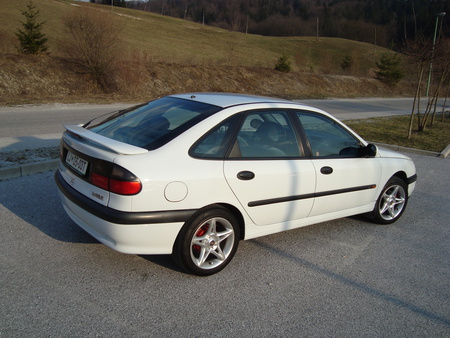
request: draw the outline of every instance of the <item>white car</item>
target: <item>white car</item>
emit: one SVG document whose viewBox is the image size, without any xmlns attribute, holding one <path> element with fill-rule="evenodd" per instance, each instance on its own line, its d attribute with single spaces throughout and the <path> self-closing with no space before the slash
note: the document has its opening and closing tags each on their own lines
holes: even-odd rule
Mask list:
<svg viewBox="0 0 450 338">
<path fill-rule="evenodd" d="M 132 254 L 172 254 L 176 262 L 188 272 L 199 275 L 211 275 L 223 269 L 233 257 L 240 241 L 356 214 L 365 214 L 378 223 L 392 223 L 401 216 L 414 189 L 417 175 L 413 161 L 404 155 L 369 144 L 342 123 L 322 110 L 285 100 L 254 96 L 217 93 L 194 93 L 168 96 L 78 125 L 67 125 L 61 141 L 61 164 L 55 176 L 64 208 L 73 221 L 105 245 L 120 252 Z"/>
</svg>

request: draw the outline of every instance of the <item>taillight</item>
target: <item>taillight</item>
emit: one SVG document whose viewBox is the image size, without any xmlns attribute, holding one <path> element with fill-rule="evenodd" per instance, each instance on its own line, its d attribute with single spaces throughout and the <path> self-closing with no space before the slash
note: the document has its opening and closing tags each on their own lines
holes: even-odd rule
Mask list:
<svg viewBox="0 0 450 338">
<path fill-rule="evenodd" d="M 105 176 L 99 174 L 95 172 L 92 172 L 91 175 L 91 183 L 96 186 L 102 189 L 109 191 L 109 178 Z"/>
<path fill-rule="evenodd" d="M 125 195 L 134 195 L 140 192 L 142 187 L 140 181 L 123 181 L 112 179 L 110 179 L 109 183 L 110 191 L 118 194 Z"/>
<path fill-rule="evenodd" d="M 137 194 L 141 191 L 142 187 L 141 181 L 129 171 L 122 167 L 112 163 L 104 161 L 97 161 L 93 164 L 90 176 L 90 182 L 94 185 L 102 189 L 121 195 L 133 195 Z"/>
</svg>

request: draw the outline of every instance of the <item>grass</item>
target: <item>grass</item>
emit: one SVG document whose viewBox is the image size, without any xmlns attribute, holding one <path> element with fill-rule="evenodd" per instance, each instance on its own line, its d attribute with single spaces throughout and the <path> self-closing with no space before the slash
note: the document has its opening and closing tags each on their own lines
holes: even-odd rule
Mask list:
<svg viewBox="0 0 450 338">
<path fill-rule="evenodd" d="M 0 104 L 31 102 L 73 102 L 77 100 L 84 102 L 108 102 L 117 101 L 138 102 L 142 100 L 180 92 L 205 91 L 227 91 L 297 99 L 301 98 L 410 96 L 415 87 L 410 79 L 405 79 L 401 86 L 392 89 L 374 78 L 375 60 L 389 50 L 369 44 L 342 39 L 320 37 L 317 42 L 315 37 L 269 37 L 229 31 L 188 21 L 136 10 L 106 6 L 70 0 L 32 0 L 40 13 L 38 21 L 45 21 L 43 32 L 47 36 L 50 55 L 31 57 L 17 54 L 17 39 L 15 33 L 25 19 L 20 11 L 25 9 L 28 0 L 3 1 L 0 17 Z M 60 41 L 72 41 L 63 24 L 63 17 L 81 7 L 100 13 L 117 27 L 122 27 L 121 42 L 114 52 L 114 58 L 117 62 L 114 71 L 115 82 L 110 91 L 102 91 L 94 77 L 68 61 L 60 46 Z M 291 65 L 291 73 L 281 73 L 274 70 L 277 61 L 281 55 L 286 55 Z M 344 71 L 341 66 L 345 58 L 352 60 L 352 66 Z"/>
<path fill-rule="evenodd" d="M 349 120 L 344 122 L 365 139 L 371 142 L 376 142 L 401 146 L 436 152 L 442 152 L 450 142 L 450 116 L 447 112 L 443 122 L 441 122 L 441 114 L 436 117 L 436 121 L 432 127 L 428 126 L 423 132 L 417 132 L 417 117 L 413 126 L 413 133 L 411 139 L 407 138 L 410 116 L 402 116 L 366 119 L 362 120 Z"/>
<path fill-rule="evenodd" d="M 342 39 L 328 38 L 319 38 L 318 42 L 314 37 L 271 37 L 233 32 L 188 21 L 146 12 L 116 7 L 113 10 L 108 6 L 65 0 L 32 0 L 40 12 L 39 21 L 45 21 L 43 32 L 47 35 L 51 54 L 57 56 L 59 55 L 58 41 L 68 39 L 61 20 L 65 14 L 81 6 L 110 16 L 118 25 L 123 27 L 122 38 L 126 46 L 122 51 L 127 59 L 140 58 L 144 55 L 148 60 L 155 62 L 167 62 L 181 64 L 223 65 L 274 68 L 276 62 L 282 54 L 286 54 L 292 62 L 292 70 L 319 73 L 338 74 L 342 73 L 341 64 L 345 56 L 350 56 L 354 62 L 351 74 L 359 76 L 370 75 L 380 54 L 388 50 L 370 44 Z M 20 21 L 25 21 L 20 11 L 25 9 L 27 0 L 2 1 L 0 36 L 0 53 L 15 53 L 17 44 L 14 32 L 21 27 Z"/>
</svg>

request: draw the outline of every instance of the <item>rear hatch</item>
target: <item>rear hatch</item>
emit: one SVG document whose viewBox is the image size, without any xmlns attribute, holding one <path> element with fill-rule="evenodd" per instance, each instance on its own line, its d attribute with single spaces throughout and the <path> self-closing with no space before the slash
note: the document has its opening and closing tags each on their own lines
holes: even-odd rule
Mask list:
<svg viewBox="0 0 450 338">
<path fill-rule="evenodd" d="M 98 134 L 79 126 L 65 126 L 66 130 L 63 134 L 60 149 L 61 163 L 60 168 L 60 172 L 64 180 L 76 190 L 85 196 L 105 206 L 109 204 L 110 192 L 121 195 L 134 195 L 140 192 L 141 188 L 141 183 L 138 178 L 126 169 L 115 164 L 114 163 L 115 158 L 120 155 L 133 155 L 146 154 L 148 150 L 108 138 Z"/>
<path fill-rule="evenodd" d="M 90 121 L 83 125 L 78 126 L 72 125 L 66 127 L 61 144 L 61 161 L 60 172 L 66 182 L 83 195 L 103 205 L 122 210 L 131 210 L 130 200 L 116 197 L 137 195 L 142 189 L 141 181 L 130 171 L 116 163 L 117 157 L 128 157 L 142 155 L 163 146 L 191 127 L 220 110 L 219 107 L 194 101 L 171 97 L 166 97 L 120 111 L 104 115 Z M 145 160 L 146 156 L 142 156 L 142 166 L 151 165 Z M 127 161 L 121 161 L 122 166 L 126 166 Z"/>
</svg>

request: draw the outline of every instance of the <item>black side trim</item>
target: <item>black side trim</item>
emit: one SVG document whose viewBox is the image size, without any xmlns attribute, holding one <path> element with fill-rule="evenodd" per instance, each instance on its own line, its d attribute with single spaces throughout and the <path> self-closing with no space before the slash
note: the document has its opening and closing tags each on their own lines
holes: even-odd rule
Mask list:
<svg viewBox="0 0 450 338">
<path fill-rule="evenodd" d="M 142 212 L 124 212 L 104 206 L 90 199 L 73 189 L 62 177 L 58 169 L 55 174 L 55 181 L 60 191 L 69 199 L 78 206 L 88 212 L 108 222 L 119 224 L 145 224 L 160 223 L 183 222 L 187 221 L 197 210 L 196 209 L 168 211 Z"/>
<path fill-rule="evenodd" d="M 407 183 L 408 185 L 413 183 L 417 181 L 417 174 L 414 174 L 414 175 L 410 177 L 407 179 Z"/>
<path fill-rule="evenodd" d="M 292 196 L 262 200 L 249 202 L 247 206 L 252 207 L 259 206 L 292 201 L 306 199 L 321 197 L 352 192 L 360 191 L 365 190 L 377 188 L 375 184 L 370 185 L 348 188 L 322 192 L 308 194 Z"/>
</svg>

